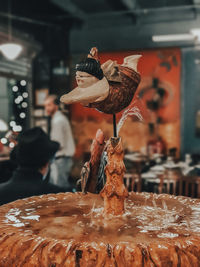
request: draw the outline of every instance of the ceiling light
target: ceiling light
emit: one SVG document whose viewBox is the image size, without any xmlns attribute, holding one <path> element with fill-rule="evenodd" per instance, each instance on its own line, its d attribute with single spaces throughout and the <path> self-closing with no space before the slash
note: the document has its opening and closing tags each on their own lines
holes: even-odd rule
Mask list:
<svg viewBox="0 0 200 267">
<path fill-rule="evenodd" d="M 152 40 L 155 42 L 162 42 L 179 41 L 190 41 L 195 40 L 195 36 L 191 33 L 187 33 L 189 34 L 177 34 L 161 35 L 156 35 L 152 36 Z"/>
<path fill-rule="evenodd" d="M 2 131 L 3 132 L 8 130 L 8 126 L 6 122 L 1 119 L 0 120 L 0 131 Z"/>
<path fill-rule="evenodd" d="M 17 58 L 21 52 L 22 50 L 22 46 L 18 44 L 14 43 L 13 44 L 12 37 L 12 30 L 11 13 L 11 5 L 12 1 L 10 0 L 8 0 L 8 34 L 8 42 L 5 43 L 0 45 L 0 50 L 5 57 L 10 60 L 13 60 Z"/>
<path fill-rule="evenodd" d="M 199 43 L 200 41 L 200 28 L 194 28 L 190 30 L 190 32 L 195 38 Z"/>
<path fill-rule="evenodd" d="M 0 46 L 0 50 L 7 59 L 12 60 L 16 59 L 19 55 L 22 50 L 22 46 L 18 44 L 12 43 L 6 43 L 1 45 Z"/>
</svg>

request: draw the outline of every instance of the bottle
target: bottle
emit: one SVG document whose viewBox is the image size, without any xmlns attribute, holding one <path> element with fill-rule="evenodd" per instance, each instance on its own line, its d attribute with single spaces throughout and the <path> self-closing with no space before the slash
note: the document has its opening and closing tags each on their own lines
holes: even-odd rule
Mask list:
<svg viewBox="0 0 200 267">
<path fill-rule="evenodd" d="M 166 145 L 164 141 L 161 136 L 158 136 L 158 138 L 156 142 L 155 141 L 155 145 L 156 153 L 163 156 L 166 154 Z"/>
<path fill-rule="evenodd" d="M 148 142 L 147 143 L 147 154 L 150 159 L 153 159 L 154 155 L 156 152 L 156 144 L 155 131 L 155 127 L 153 123 L 149 123 L 149 128 L 150 138 Z"/>
<path fill-rule="evenodd" d="M 192 159 L 190 154 L 185 154 L 185 162 L 187 166 L 190 166 L 192 162 Z"/>
</svg>

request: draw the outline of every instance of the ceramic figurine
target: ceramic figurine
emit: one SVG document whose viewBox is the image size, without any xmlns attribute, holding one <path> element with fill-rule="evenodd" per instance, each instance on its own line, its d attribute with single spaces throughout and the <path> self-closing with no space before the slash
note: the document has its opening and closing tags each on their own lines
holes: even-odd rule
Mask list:
<svg viewBox="0 0 200 267">
<path fill-rule="evenodd" d="M 104 64 L 100 65 L 98 58 L 98 53 L 97 48 L 92 48 L 87 58 L 83 61 L 76 65 L 76 80 L 78 86 L 69 93 L 62 96 L 60 101 L 66 104 L 70 104 L 79 102 L 85 106 L 92 108 L 95 108 L 100 111 L 109 114 L 114 114 L 121 111 L 125 108 L 130 104 L 132 100 L 138 85 L 140 81 L 140 75 L 137 71 L 137 63 L 141 55 L 136 55 L 125 57 L 122 65 L 118 65 L 116 61 L 108 60 Z"/>
<path fill-rule="evenodd" d="M 99 167 L 102 153 L 104 149 L 105 144 L 104 139 L 105 139 L 102 130 L 98 129 L 95 137 L 93 140 L 90 151 L 91 151 L 91 156 L 89 162 L 86 162 L 83 167 L 81 171 L 81 188 L 83 193 L 89 192 L 94 193 L 96 193 L 97 180 Z"/>
</svg>

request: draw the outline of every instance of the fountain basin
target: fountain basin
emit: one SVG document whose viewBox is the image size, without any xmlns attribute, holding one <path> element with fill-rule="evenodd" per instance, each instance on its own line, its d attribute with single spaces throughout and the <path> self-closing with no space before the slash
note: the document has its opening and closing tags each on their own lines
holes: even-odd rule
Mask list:
<svg viewBox="0 0 200 267">
<path fill-rule="evenodd" d="M 28 198 L 7 204 L 0 207 L 0 266 L 82 266 L 116 266 L 120 267 L 129 266 L 200 266 L 200 200 L 163 194 L 159 195 L 146 193 L 135 193 L 131 192 L 126 200 L 125 205 L 125 214 L 117 216 L 104 214 L 103 201 L 100 195 L 93 194 L 71 193 L 52 194 Z"/>
</svg>

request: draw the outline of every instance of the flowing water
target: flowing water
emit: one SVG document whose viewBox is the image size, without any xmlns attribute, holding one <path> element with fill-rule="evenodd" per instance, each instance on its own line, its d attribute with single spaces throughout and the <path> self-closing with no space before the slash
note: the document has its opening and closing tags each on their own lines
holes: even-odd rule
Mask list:
<svg viewBox="0 0 200 267">
<path fill-rule="evenodd" d="M 122 116 L 119 121 L 117 125 L 117 135 L 118 135 L 122 127 L 128 116 L 135 116 L 138 120 L 142 122 L 144 120 L 142 115 L 141 108 L 138 107 L 138 104 L 139 100 L 134 100 L 132 104 L 123 112 Z"/>
<path fill-rule="evenodd" d="M 126 201 L 126 205 L 125 214 L 118 216 L 111 215 L 105 216 L 104 211 L 103 201 L 99 195 L 89 194 L 70 194 L 70 193 L 58 198 L 42 198 L 35 202 L 26 201 L 20 206 L 11 207 L 5 214 L 0 213 L 0 223 L 1 227 L 13 227 L 20 231 L 45 237 L 62 240 L 74 240 L 82 242 L 102 242 L 112 244 L 119 242 L 129 242 L 136 243 L 142 240 L 148 243 L 157 240 L 169 238 L 186 238 L 195 232 L 195 235 L 200 235 L 200 202 L 190 199 L 186 199 L 166 195 L 140 194 L 130 194 Z"/>
</svg>

